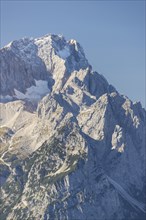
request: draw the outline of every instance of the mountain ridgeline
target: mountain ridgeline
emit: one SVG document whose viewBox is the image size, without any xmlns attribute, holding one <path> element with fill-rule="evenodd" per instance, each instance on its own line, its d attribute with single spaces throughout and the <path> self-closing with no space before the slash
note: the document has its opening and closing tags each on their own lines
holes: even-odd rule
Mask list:
<svg viewBox="0 0 146 220">
<path fill-rule="evenodd" d="M 73 40 L 66 41 L 63 36 L 50 34 L 39 38 L 25 38 L 12 42 L 0 50 L 0 74 L 1 78 L 0 95 L 0 153 L 1 215 L 1 220 L 18 220 L 22 219 L 37 220 L 144 220 L 146 216 L 146 186 L 145 177 L 146 165 L 145 150 L 146 112 L 139 102 L 134 103 L 125 96 L 121 95 L 103 76 L 93 70 L 85 56 L 83 49 L 77 41 Z"/>
</svg>

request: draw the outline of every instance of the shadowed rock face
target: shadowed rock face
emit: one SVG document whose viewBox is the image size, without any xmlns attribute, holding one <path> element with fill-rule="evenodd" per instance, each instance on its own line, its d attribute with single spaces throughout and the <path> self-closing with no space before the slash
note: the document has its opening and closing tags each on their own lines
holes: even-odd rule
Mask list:
<svg viewBox="0 0 146 220">
<path fill-rule="evenodd" d="M 113 86 L 109 84 L 103 76 L 93 71 L 86 58 L 82 48 L 75 40 L 66 41 L 63 36 L 53 35 L 48 35 L 37 39 L 23 39 L 13 42 L 0 50 L 1 61 L 1 77 L 0 130 L 0 182 L 2 187 L 1 194 L 1 218 L 9 220 L 29 219 L 88 220 L 123 220 L 128 219 L 132 220 L 145 219 L 145 122 L 145 112 L 140 103 L 133 103 L 126 97 L 119 94 Z"/>
</svg>

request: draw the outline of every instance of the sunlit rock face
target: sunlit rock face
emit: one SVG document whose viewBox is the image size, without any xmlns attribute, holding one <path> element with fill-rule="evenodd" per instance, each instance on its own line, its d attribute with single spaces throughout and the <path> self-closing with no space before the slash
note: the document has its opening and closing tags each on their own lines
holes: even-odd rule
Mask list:
<svg viewBox="0 0 146 220">
<path fill-rule="evenodd" d="M 115 88 L 101 75 L 94 71 L 85 56 L 83 49 L 77 41 L 73 40 L 66 41 L 63 36 L 50 34 L 40 38 L 32 39 L 26 38 L 12 42 L 0 50 L 1 72 L 1 82 L 0 93 L 1 97 L 0 110 L 0 162 L 1 174 L 0 178 L 1 190 L 1 220 L 16 220 L 24 219 L 65 220 L 128 220 L 145 219 L 146 208 L 145 203 L 145 125 L 145 112 L 140 103 L 134 103 L 126 97 L 119 94 Z"/>
</svg>

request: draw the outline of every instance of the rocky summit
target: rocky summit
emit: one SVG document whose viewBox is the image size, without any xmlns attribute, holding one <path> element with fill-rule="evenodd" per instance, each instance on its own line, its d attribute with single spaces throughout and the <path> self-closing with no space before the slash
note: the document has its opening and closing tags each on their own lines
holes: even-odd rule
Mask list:
<svg viewBox="0 0 146 220">
<path fill-rule="evenodd" d="M 0 95 L 0 167 L 1 175 L 0 179 L 1 189 L 0 199 L 1 203 L 1 220 L 144 220 L 146 216 L 146 184 L 145 179 L 146 165 L 145 150 L 146 112 L 139 102 L 134 103 L 125 96 L 121 95 L 103 76 L 93 70 L 87 59 L 81 46 L 76 40 L 66 41 L 63 36 L 49 34 L 43 37 L 35 39 L 24 38 L 20 40 L 15 40 L 0 50 L 0 74 L 1 78 Z"/>
</svg>

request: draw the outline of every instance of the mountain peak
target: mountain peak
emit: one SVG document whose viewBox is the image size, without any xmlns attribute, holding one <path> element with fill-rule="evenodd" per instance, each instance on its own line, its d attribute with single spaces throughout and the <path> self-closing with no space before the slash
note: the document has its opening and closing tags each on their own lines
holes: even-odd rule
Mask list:
<svg viewBox="0 0 146 220">
<path fill-rule="evenodd" d="M 0 50 L 0 54 L 2 66 L 6 66 L 6 69 L 1 68 L 1 74 L 2 86 L 0 90 L 1 99 L 2 101 L 10 99 L 18 98 L 19 93 L 19 98 L 26 97 L 25 94 L 29 88 L 36 85 L 36 80 L 42 80 L 48 82 L 48 90 L 52 90 L 53 84 L 55 89 L 57 93 L 57 89 L 61 89 L 63 85 L 69 76 L 73 71 L 77 71 L 81 69 L 86 69 L 89 65 L 84 53 L 83 49 L 77 41 L 73 40 L 66 41 L 62 35 L 48 34 L 44 36 L 37 38 L 23 38 L 19 40 L 15 40 Z"/>
<path fill-rule="evenodd" d="M 1 219 L 8 219 L 74 219 L 78 220 L 85 219 L 95 220 L 100 219 L 118 219 L 145 220 L 145 203 L 145 135 L 145 111 L 139 103 L 133 103 L 126 97 L 119 94 L 113 86 L 109 84 L 105 78 L 97 72 L 93 71 L 86 58 L 83 49 L 77 41 L 73 40 L 66 41 L 63 36 L 50 34 L 36 39 L 24 38 L 11 43 L 0 51 L 1 70 L 1 83 L 0 92 L 3 103 L 0 103 L 0 166 L 1 172 L 0 183 L 2 187 L 0 200 L 2 200 L 1 213 Z"/>
</svg>

